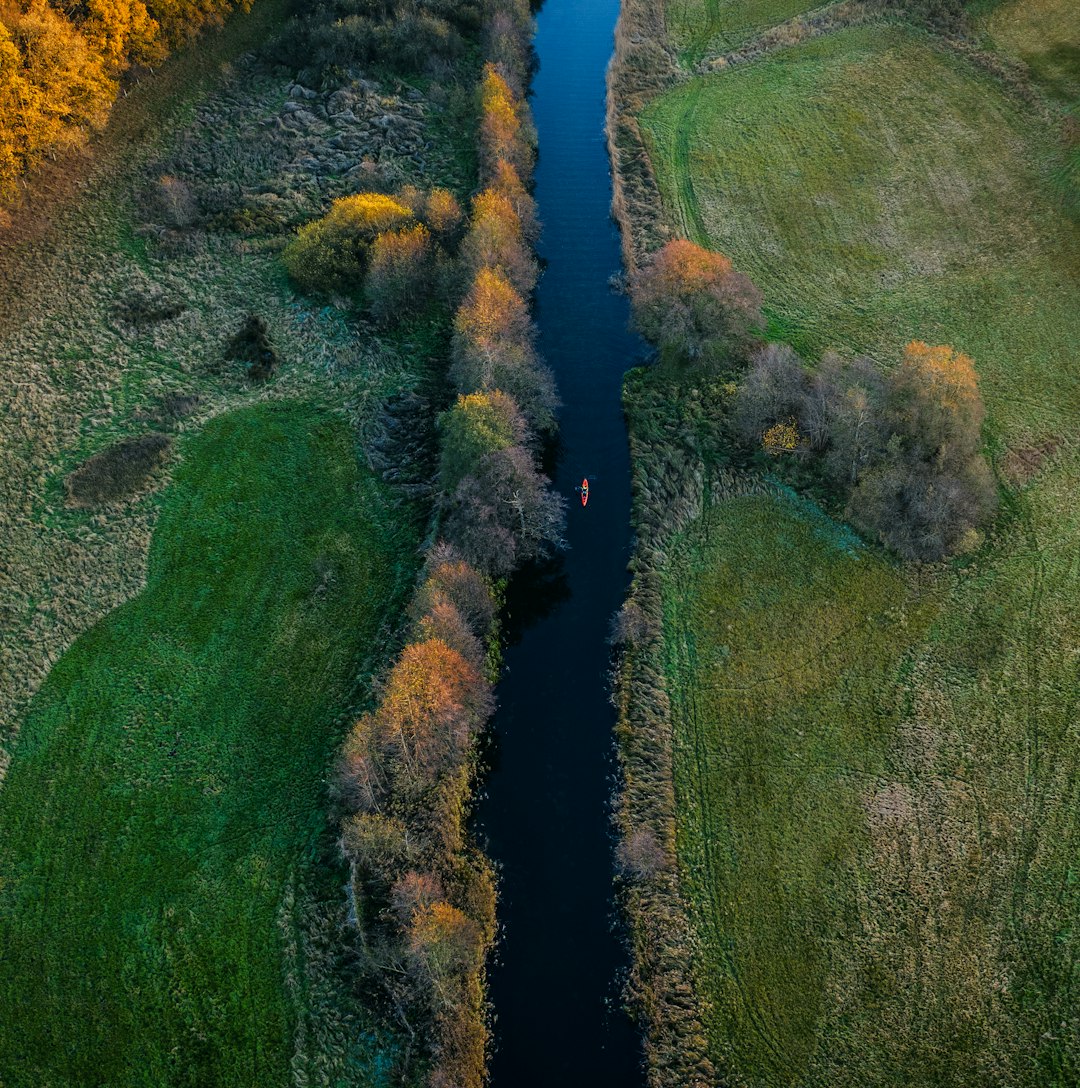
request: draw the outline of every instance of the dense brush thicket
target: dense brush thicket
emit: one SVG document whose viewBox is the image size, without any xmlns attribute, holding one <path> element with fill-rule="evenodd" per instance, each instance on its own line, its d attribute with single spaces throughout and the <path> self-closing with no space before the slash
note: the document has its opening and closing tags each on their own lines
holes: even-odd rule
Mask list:
<svg viewBox="0 0 1080 1088">
<path fill-rule="evenodd" d="M 251 0 L 110 0 L 81 4 L 50 4 L 43 0 L 7 0 L 0 4 L 0 201 L 10 195 L 17 180 L 50 152 L 80 144 L 89 132 L 104 125 L 117 92 L 121 76 L 131 65 L 151 65 L 162 61 L 169 51 L 206 26 L 219 24 L 233 8 L 250 9 Z"/>
<path fill-rule="evenodd" d="M 282 255 L 291 277 L 304 290 L 352 295 L 382 325 L 397 323 L 423 306 L 458 306 L 452 323 L 450 381 L 457 398 L 439 417 L 438 512 L 443 539 L 432 547 L 410 610 L 408 641 L 387 674 L 374 709 L 353 724 L 342 753 L 338 783 L 344 812 L 341 845 L 352 871 L 351 888 L 360 938 L 357 949 L 366 976 L 387 1001 L 429 1071 L 428 1085 L 480 1088 L 485 1076 L 487 1034 L 482 968 L 495 932 L 495 887 L 490 865 L 469 844 L 465 821 L 476 756 L 476 739 L 493 706 L 487 649 L 493 638 L 498 582 L 524 561 L 549 553 L 561 540 L 563 506 L 538 466 L 539 433 L 554 429 L 555 381 L 535 352 L 535 331 L 526 301 L 539 273 L 530 247 L 537 234 L 536 210 L 526 186 L 535 157 L 535 137 L 524 96 L 530 68 L 531 17 L 527 2 L 494 0 L 483 11 L 467 4 L 336 4 L 296 26 L 304 64 L 330 65 L 377 59 L 380 64 L 438 72 L 480 28 L 487 59 L 477 91 L 480 180 L 467 223 L 454 195 L 444 190 L 359 193 L 336 201 L 327 215 L 302 227 Z"/>
<path fill-rule="evenodd" d="M 442 78 L 453 73 L 453 65 L 480 36 L 484 15 L 480 4 L 447 0 L 321 0 L 315 3 L 299 3 L 276 49 L 279 60 L 318 75 L 332 68 L 344 69 L 360 63 L 408 73 L 420 72 Z"/>
<path fill-rule="evenodd" d="M 724 257 L 682 239 L 665 244 L 631 279 L 636 323 L 659 347 L 662 361 L 677 368 L 696 367 L 736 378 L 729 421 L 735 437 L 745 446 L 778 457 L 797 457 L 810 464 L 816 474 L 846 505 L 846 516 L 862 530 L 906 559 L 937 560 L 968 547 L 996 508 L 996 487 L 982 451 L 981 428 L 985 414 L 972 359 L 946 345 L 908 344 L 898 366 L 887 372 L 875 360 L 827 355 L 813 372 L 787 344 L 763 344 L 756 336 L 763 323 L 760 291 Z"/>
</svg>

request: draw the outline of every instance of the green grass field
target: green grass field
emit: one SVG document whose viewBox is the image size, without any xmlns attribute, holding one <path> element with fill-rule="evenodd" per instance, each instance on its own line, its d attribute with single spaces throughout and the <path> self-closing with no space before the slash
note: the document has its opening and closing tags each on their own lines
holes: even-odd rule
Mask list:
<svg viewBox="0 0 1080 1088">
<path fill-rule="evenodd" d="M 665 202 L 683 234 L 724 252 L 764 290 L 773 334 L 814 356 L 829 348 L 872 351 L 891 362 L 908 338 L 951 343 L 974 356 L 995 427 L 1014 440 L 1062 432 L 1080 414 L 1080 370 L 1062 365 L 1064 346 L 1080 342 L 1080 229 L 1056 208 L 1044 176 L 1052 152 L 1033 122 L 992 80 L 916 33 L 895 25 L 843 30 L 723 74 L 695 80 L 652 102 L 642 117 Z"/>
<path fill-rule="evenodd" d="M 669 36 L 683 63 L 689 66 L 699 62 L 707 53 L 720 53 L 734 49 L 770 27 L 821 5 L 801 0 L 665 0 L 665 17 Z"/>
<path fill-rule="evenodd" d="M 411 543 L 397 530 L 380 486 L 358 463 L 353 432 L 341 417 L 311 403 L 278 400 L 218 416 L 182 445 L 183 460 L 167 493 L 152 544 L 146 590 L 82 636 L 57 664 L 30 707 L 0 799 L 0 1079 L 6 1088 L 106 1085 L 287 1085 L 304 1070 L 318 1030 L 306 1022 L 319 965 L 305 964 L 298 901 L 315 887 L 340 911 L 342 875 L 327 871 L 327 778 L 345 712 L 376 649 L 375 637 L 411 574 Z M 369 1060 L 361 1023 L 338 1038 L 339 1053 L 321 1055 L 323 1083 L 334 1083 L 347 1063 L 358 1078 Z"/>
<path fill-rule="evenodd" d="M 729 1068 L 754 1071 L 756 1083 L 797 1084 L 816 1051 L 818 1023 L 826 1009 L 833 962 L 849 940 L 856 917 L 857 875 L 870 848 L 861 798 L 884 767 L 898 707 L 879 704 L 878 695 L 925 622 L 899 574 L 832 523 L 788 501 L 756 496 L 718 504 L 686 534 L 675 552 L 666 580 L 665 627 L 676 727 L 676 783 L 680 858 L 707 952 L 712 1044 Z"/>
<path fill-rule="evenodd" d="M 989 34 L 994 45 L 1026 63 L 1037 82 L 1055 99 L 1069 106 L 1080 98 L 1080 16 L 1071 0 L 980 0 L 972 5 L 976 28 Z"/>
<path fill-rule="evenodd" d="M 1073 1026 L 1080 901 L 1075 861 L 1080 843 L 1076 652 L 1080 644 L 1080 570 L 1075 556 L 1080 518 L 1020 513 L 993 556 L 945 578 L 910 579 L 807 505 L 758 496 L 716 504 L 679 539 L 665 577 L 665 634 L 673 707 L 679 858 L 702 949 L 701 976 L 710 1011 L 706 1021 L 714 1061 L 748 1085 L 829 1088 L 838 1084 L 948 1086 L 1070 1085 L 1080 1072 L 1080 1039 Z M 1046 482 L 1060 504 L 1071 477 L 1056 472 Z"/>
<path fill-rule="evenodd" d="M 764 291 L 771 332 L 815 358 L 828 349 L 871 352 L 888 364 L 911 337 L 954 344 L 974 356 L 989 411 L 986 434 L 1003 487 L 1003 507 L 991 536 L 975 553 L 935 571 L 896 566 L 803 502 L 765 497 L 721 501 L 678 537 L 665 576 L 665 642 L 672 688 L 680 863 L 702 949 L 700 968 L 711 1053 L 731 1082 L 760 1088 L 1069 1086 L 1080 1082 L 1080 1035 L 1075 996 L 1080 986 L 1080 620 L 1080 453 L 1075 425 L 1080 417 L 1080 231 L 1061 211 L 1052 181 L 1056 143 L 1048 126 L 986 75 L 915 30 L 880 25 L 840 31 L 671 90 L 648 105 L 641 117 L 670 221 L 681 233 L 728 254 Z"/>
</svg>

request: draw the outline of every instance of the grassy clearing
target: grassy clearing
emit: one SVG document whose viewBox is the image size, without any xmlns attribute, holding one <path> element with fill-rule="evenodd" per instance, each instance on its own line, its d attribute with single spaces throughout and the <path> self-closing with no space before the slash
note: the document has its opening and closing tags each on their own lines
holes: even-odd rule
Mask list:
<svg viewBox="0 0 1080 1088">
<path fill-rule="evenodd" d="M 832 966 L 852 937 L 860 872 L 870 849 L 862 796 L 882 772 L 900 708 L 879 697 L 927 619 L 900 574 L 829 520 L 792 501 L 763 496 L 733 499 L 713 507 L 676 543 L 665 579 L 665 629 L 675 728 L 675 770 L 679 857 L 704 944 L 711 1042 L 722 1067 L 752 1073 L 752 1084 L 798 1084 L 818 1046 L 818 1025 L 828 1005 Z"/>
<path fill-rule="evenodd" d="M 874 26 L 840 31 L 724 74 L 695 80 L 653 101 L 642 116 L 664 200 L 683 234 L 725 252 L 764 289 L 773 333 L 813 356 L 832 346 L 845 351 L 871 350 L 890 360 L 907 338 L 951 343 L 975 357 L 994 426 L 1013 442 L 1064 432 L 1080 411 L 1080 372 L 1062 364 L 1064 345 L 1080 341 L 1080 230 L 1056 208 L 1044 181 L 1051 146 L 1040 139 L 1032 118 L 991 80 L 923 36 L 898 26 Z"/>
<path fill-rule="evenodd" d="M 668 34 L 683 63 L 691 67 L 708 53 L 729 51 L 762 33 L 766 29 L 820 5 L 801 0 L 686 0 L 666 0 L 665 15 Z"/>
<path fill-rule="evenodd" d="M 409 542 L 392 535 L 384 493 L 357 463 L 352 431 L 340 417 L 310 405 L 285 400 L 225 414 L 188 441 L 154 535 L 145 590 L 82 637 L 60 661 L 32 705 L 0 801 L 0 839 L 5 843 L 0 891 L 0 1052 L 5 1085 L 290 1084 L 303 964 L 287 963 L 289 902 L 310 874 L 325 836 L 325 773 L 339 736 L 335 721 L 352 694 L 358 668 L 411 571 Z M 327 1058 L 343 1068 L 346 1054 Z"/>
<path fill-rule="evenodd" d="M 1080 792 L 1077 677 L 1080 516 L 1065 514 L 1071 472 L 1054 470 L 1043 478 L 1041 507 L 1024 495 L 993 553 L 964 571 L 917 581 L 856 545 L 833 523 L 790 499 L 731 499 L 713 507 L 677 540 L 665 577 L 665 637 L 672 694 L 679 858 L 702 951 L 699 963 L 713 1060 L 749 1085 L 1069 1085 L 1080 1072 L 1080 1044 L 1072 995 L 1078 982 L 1076 922 L 1080 909 L 1075 870 Z"/>
</svg>

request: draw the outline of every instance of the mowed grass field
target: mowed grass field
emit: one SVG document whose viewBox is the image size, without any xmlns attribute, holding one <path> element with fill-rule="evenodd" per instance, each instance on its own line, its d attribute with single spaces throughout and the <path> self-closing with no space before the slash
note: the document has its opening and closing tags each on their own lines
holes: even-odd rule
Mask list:
<svg viewBox="0 0 1080 1088">
<path fill-rule="evenodd" d="M 182 443 L 182 461 L 166 493 L 151 548 L 146 589 L 82 636 L 56 665 L 30 707 L 0 799 L 0 1080 L 5 1087 L 286 1085 L 311 1076 L 309 1049 L 320 1050 L 321 1076 L 305 1083 L 336 1083 L 347 1065 L 353 1079 L 376 1084 L 377 1051 L 356 1020 L 328 1050 L 310 1021 L 326 966 L 307 962 L 300 902 L 321 893 L 339 915 L 342 895 L 327 824 L 327 782 L 345 711 L 380 649 L 376 636 L 411 575 L 412 540 L 396 524 L 382 488 L 358 462 L 353 429 L 338 415 L 311 402 L 280 399 L 220 415 Z M 345 1007 L 337 1007 L 338 1028 L 349 1021 Z"/>
<path fill-rule="evenodd" d="M 666 0 L 664 11 L 669 37 L 683 64 L 693 65 L 709 54 L 732 50 L 770 27 L 821 5 L 803 0 Z"/>
<path fill-rule="evenodd" d="M 941 569 L 904 568 L 849 535 L 805 502 L 764 497 L 720 501 L 679 538 L 665 576 L 665 635 L 673 700 L 680 861 L 702 947 L 700 968 L 712 1054 L 734 1083 L 756 1086 L 1068 1086 L 1080 1083 L 1080 530 L 1080 235 L 1055 198 L 1051 133 L 988 77 L 914 30 L 884 25 L 844 30 L 675 89 L 652 103 L 642 117 L 670 218 L 691 238 L 727 253 L 763 288 L 773 336 L 794 342 L 812 360 L 827 349 L 870 352 L 888 365 L 909 338 L 951 343 L 974 356 L 989 411 L 986 435 L 1002 488 L 1002 512 L 981 548 Z"/>
<path fill-rule="evenodd" d="M 1054 153 L 1031 115 L 1013 103 L 992 79 L 916 32 L 896 25 L 843 30 L 726 73 L 694 80 L 651 103 L 642 118 L 665 203 L 684 235 L 725 253 L 764 290 L 772 334 L 813 356 L 826 350 L 871 351 L 891 363 L 906 339 L 952 343 L 975 358 L 994 427 L 1015 436 L 1059 431 L 1080 414 L 1080 367 L 1068 365 L 1068 346 L 1080 342 L 1080 228 L 1060 211 L 1045 177 Z"/>
</svg>

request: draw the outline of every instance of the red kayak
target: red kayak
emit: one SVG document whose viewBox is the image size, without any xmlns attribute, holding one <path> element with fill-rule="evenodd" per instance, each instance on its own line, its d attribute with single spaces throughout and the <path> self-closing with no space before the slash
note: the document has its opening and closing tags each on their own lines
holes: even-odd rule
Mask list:
<svg viewBox="0 0 1080 1088">
<path fill-rule="evenodd" d="M 587 505 L 589 493 L 589 484 L 587 478 L 584 478 L 579 489 L 581 493 L 581 501 L 583 507 Z"/>
</svg>

